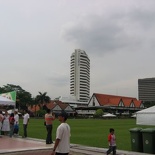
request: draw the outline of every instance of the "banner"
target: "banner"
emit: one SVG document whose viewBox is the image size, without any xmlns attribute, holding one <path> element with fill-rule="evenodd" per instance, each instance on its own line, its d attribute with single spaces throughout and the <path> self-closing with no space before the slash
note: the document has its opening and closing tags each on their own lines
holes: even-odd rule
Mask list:
<svg viewBox="0 0 155 155">
<path fill-rule="evenodd" d="M 16 91 L 14 91 L 10 92 L 1 94 L 0 95 L 1 96 L 5 97 L 15 102 L 16 102 Z"/>
</svg>

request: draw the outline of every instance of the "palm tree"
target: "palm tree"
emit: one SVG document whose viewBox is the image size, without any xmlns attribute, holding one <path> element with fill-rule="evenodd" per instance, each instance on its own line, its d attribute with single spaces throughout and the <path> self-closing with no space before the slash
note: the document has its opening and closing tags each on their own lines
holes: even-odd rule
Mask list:
<svg viewBox="0 0 155 155">
<path fill-rule="evenodd" d="M 47 96 L 47 92 L 41 93 L 40 91 L 38 96 L 37 94 L 35 101 L 36 100 L 38 103 L 38 105 L 41 109 L 44 105 L 45 107 L 45 104 L 50 102 L 50 98 L 51 97 Z"/>
</svg>

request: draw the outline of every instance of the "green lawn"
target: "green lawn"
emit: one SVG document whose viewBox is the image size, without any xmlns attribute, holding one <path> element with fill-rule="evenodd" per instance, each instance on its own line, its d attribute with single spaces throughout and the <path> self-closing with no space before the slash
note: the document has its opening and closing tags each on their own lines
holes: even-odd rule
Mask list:
<svg viewBox="0 0 155 155">
<path fill-rule="evenodd" d="M 114 128 L 117 142 L 117 148 L 120 150 L 126 150 L 130 151 L 131 149 L 130 134 L 129 129 L 136 127 L 139 127 L 146 128 L 151 126 L 140 126 L 136 125 L 136 120 L 134 119 L 68 119 L 67 121 L 71 128 L 71 143 L 75 144 L 79 144 L 89 146 L 108 148 L 107 136 L 109 132 L 109 128 Z M 45 139 L 46 137 L 46 129 L 43 123 L 44 121 L 43 119 L 39 119 L 31 118 L 29 123 L 28 130 L 28 137 L 38 138 L 41 139 Z M 56 129 L 60 122 L 56 119 L 53 124 L 54 128 L 53 129 L 53 140 L 55 140 L 55 135 Z M 23 133 L 22 120 L 20 120 L 20 135 L 24 134 Z"/>
</svg>

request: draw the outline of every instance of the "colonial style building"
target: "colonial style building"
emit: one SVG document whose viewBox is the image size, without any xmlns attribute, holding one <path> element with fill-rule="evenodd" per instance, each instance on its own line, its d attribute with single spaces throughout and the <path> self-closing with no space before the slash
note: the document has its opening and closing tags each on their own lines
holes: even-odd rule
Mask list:
<svg viewBox="0 0 155 155">
<path fill-rule="evenodd" d="M 78 113 L 83 114 L 81 113 L 88 114 L 93 114 L 98 109 L 103 109 L 104 112 L 108 112 L 118 114 L 130 114 L 140 110 L 144 108 L 143 102 L 136 99 L 136 98 L 120 96 L 111 95 L 103 94 L 94 93 L 90 99 L 87 107 L 80 107 L 76 108 L 77 112 Z"/>
<path fill-rule="evenodd" d="M 48 102 L 45 106 L 44 104 L 44 109 L 48 108 L 48 109 L 52 110 L 50 111 L 56 114 L 59 114 L 62 110 L 69 114 L 70 115 L 74 115 L 75 111 L 74 110 L 70 105 L 66 103 L 62 103 L 61 101 L 57 101 L 51 100 L 49 104 Z M 32 112 L 34 113 L 38 111 L 39 109 L 40 111 L 40 107 L 37 105 L 36 107 L 35 105 L 32 107 L 27 108 Z"/>
</svg>

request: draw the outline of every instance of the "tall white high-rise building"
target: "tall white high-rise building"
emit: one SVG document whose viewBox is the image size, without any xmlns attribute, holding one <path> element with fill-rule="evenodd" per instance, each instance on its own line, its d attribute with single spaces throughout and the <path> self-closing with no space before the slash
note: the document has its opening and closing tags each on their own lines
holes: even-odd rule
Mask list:
<svg viewBox="0 0 155 155">
<path fill-rule="evenodd" d="M 74 53 L 73 52 L 71 56 L 70 69 L 70 95 L 74 96 L 77 101 L 83 102 L 87 102 L 89 100 L 90 92 L 90 58 L 89 60 L 88 56 L 85 51 L 78 49 L 76 49 Z"/>
</svg>

